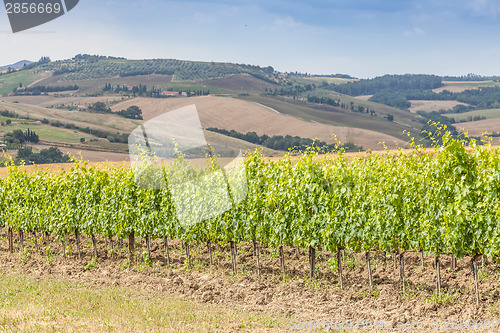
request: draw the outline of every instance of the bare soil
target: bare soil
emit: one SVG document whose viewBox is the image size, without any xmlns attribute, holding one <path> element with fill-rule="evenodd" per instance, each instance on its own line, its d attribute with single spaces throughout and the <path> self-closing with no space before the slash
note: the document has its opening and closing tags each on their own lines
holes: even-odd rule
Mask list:
<svg viewBox="0 0 500 333">
<path fill-rule="evenodd" d="M 288 317 L 295 322 L 316 322 L 326 319 L 339 323 L 360 320 L 390 324 L 394 327 L 399 323 L 429 323 L 439 320 L 442 326 L 446 320 L 498 320 L 500 316 L 500 266 L 485 260 L 480 264 L 479 279 L 480 302 L 477 306 L 471 267 L 471 258 L 460 259 L 456 270 L 450 270 L 450 256 L 441 256 L 441 270 L 442 288 L 440 297 L 436 296 L 436 274 L 433 266 L 434 258 L 426 255 L 422 264 L 419 253 L 406 253 L 404 257 L 405 289 L 403 293 L 398 263 L 380 253 L 371 253 L 371 262 L 374 287 L 370 292 L 364 254 L 345 253 L 343 260 L 343 290 L 339 285 L 339 277 L 331 270 L 336 264 L 335 257 L 330 253 L 318 249 L 315 276 L 314 280 L 309 278 L 308 255 L 291 247 L 285 247 L 285 275 L 283 279 L 277 249 L 262 248 L 260 252 L 261 274 L 257 275 L 252 243 L 241 243 L 237 245 L 237 272 L 233 274 L 231 255 L 227 245 L 212 244 L 214 265 L 210 265 L 206 244 L 191 245 L 191 267 L 187 262 L 183 244 L 176 240 L 169 242 L 171 264 L 167 264 L 162 240 L 152 240 L 150 264 L 146 257 L 145 239 L 136 239 L 136 255 L 132 265 L 128 266 L 127 240 L 121 245 L 114 239 L 114 254 L 107 253 L 104 241 L 100 236 L 98 243 L 98 263 L 96 267 L 88 267 L 93 252 L 90 240 L 85 237 L 82 241 L 82 259 L 78 259 L 74 239 L 70 236 L 67 245 L 71 252 L 66 258 L 62 254 L 62 243 L 51 240 L 49 251 L 37 241 L 41 252 L 36 253 L 32 235 L 25 235 L 25 251 L 20 251 L 20 244 L 15 233 L 15 254 L 9 254 L 5 229 L 0 236 L 0 269 L 3 274 L 19 273 L 41 279 L 47 276 L 99 286 L 108 285 L 136 288 L 156 294 L 161 293 L 199 302 L 211 303 L 252 312 L 276 313 Z"/>
</svg>

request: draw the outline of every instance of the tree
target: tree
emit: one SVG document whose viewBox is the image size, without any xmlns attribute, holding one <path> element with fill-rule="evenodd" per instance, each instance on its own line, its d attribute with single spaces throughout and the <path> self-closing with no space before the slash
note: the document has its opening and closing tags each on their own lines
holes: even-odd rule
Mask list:
<svg viewBox="0 0 500 333">
<path fill-rule="evenodd" d="M 116 112 L 120 115 L 121 115 L 126 118 L 135 119 L 143 119 L 142 114 L 142 110 L 137 106 L 134 105 L 129 107 L 126 110 L 122 110 L 118 112 Z"/>
<path fill-rule="evenodd" d="M 107 107 L 105 103 L 103 102 L 96 102 L 88 107 L 88 109 L 90 112 L 103 113 L 111 113 L 111 109 Z"/>
</svg>

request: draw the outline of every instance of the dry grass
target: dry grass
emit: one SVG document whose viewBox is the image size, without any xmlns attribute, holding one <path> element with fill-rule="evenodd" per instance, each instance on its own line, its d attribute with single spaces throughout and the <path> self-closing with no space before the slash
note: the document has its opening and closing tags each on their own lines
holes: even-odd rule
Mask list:
<svg viewBox="0 0 500 333">
<path fill-rule="evenodd" d="M 38 280 L 22 275 L 2 275 L 0 277 L 0 327 L 2 331 L 29 332 L 150 332 L 224 332 L 233 331 L 272 332 L 281 331 L 278 327 L 286 327 L 288 323 L 285 318 L 266 313 L 255 314 L 219 305 L 206 304 L 184 300 L 180 297 L 167 296 L 144 291 L 140 289 L 108 286 L 97 287 L 75 282 L 69 282 L 48 277 Z"/>
<path fill-rule="evenodd" d="M 258 79 L 248 74 L 236 74 L 226 78 L 218 79 L 212 79 L 200 82 L 201 84 L 215 87 L 239 92 L 242 91 L 247 92 L 264 91 L 266 88 L 271 89 L 278 87 L 276 84 L 272 84 L 268 82 Z"/>
<path fill-rule="evenodd" d="M 450 100 L 441 101 L 433 100 L 410 100 L 411 104 L 410 111 L 414 113 L 418 111 L 423 111 L 427 112 L 438 111 L 441 109 L 447 110 L 452 109 L 457 105 L 468 105 L 468 104 Z"/>
<path fill-rule="evenodd" d="M 481 136 L 485 131 L 489 134 L 498 133 L 500 132 L 500 117 L 495 119 L 488 119 L 477 121 L 468 122 L 455 124 L 455 127 L 463 132 L 468 132 L 472 136 Z M 494 142 L 498 142 L 498 138 L 494 138 Z"/>
<path fill-rule="evenodd" d="M 62 97 L 55 97 L 53 93 L 52 95 L 28 96 L 9 96 L 0 98 L 4 101 L 11 102 L 17 102 L 25 104 L 34 105 L 45 107 L 57 106 L 62 105 L 69 105 L 73 104 L 78 105 L 85 105 L 94 103 L 99 102 L 108 102 L 119 101 L 125 99 L 125 97 L 116 95 L 110 95 L 95 97 L 82 97 L 78 96 Z"/>
<path fill-rule="evenodd" d="M 36 119 L 41 120 L 45 118 L 49 120 L 58 120 L 65 124 L 68 123 L 74 124 L 82 128 L 89 127 L 93 129 L 97 129 L 111 132 L 115 132 L 119 131 L 124 132 L 130 132 L 141 122 L 139 121 L 127 119 L 117 115 L 103 114 L 83 112 L 62 110 L 58 109 L 49 109 L 41 106 L 19 103 L 13 103 L 5 101 L 0 101 L 0 110 L 7 110 L 16 113 L 22 117 L 28 117 L 32 119 Z"/>
<path fill-rule="evenodd" d="M 356 96 L 355 98 L 360 100 L 367 101 L 374 95 L 358 95 L 360 96 Z"/>
<path fill-rule="evenodd" d="M 317 138 L 328 143 L 334 142 L 334 135 L 343 143 L 350 142 L 371 149 L 382 149 L 378 143 L 384 141 L 389 144 L 400 140 L 394 137 L 379 132 L 352 127 L 336 126 L 307 121 L 276 112 L 267 107 L 252 102 L 226 97 L 205 96 L 201 97 L 160 99 L 144 98 L 138 98 L 119 103 L 112 107 L 113 111 L 123 110 L 132 105 L 138 105 L 143 111 L 144 119 L 148 120 L 169 111 L 189 105 L 196 104 L 203 128 L 214 127 L 246 133 L 253 130 L 260 135 L 290 135 L 313 139 Z"/>
<path fill-rule="evenodd" d="M 359 81 L 359 79 L 352 79 L 340 78 L 321 76 L 312 76 L 308 77 L 301 78 L 299 79 L 306 81 L 312 81 L 312 82 L 317 84 L 322 82 L 325 81 L 328 83 L 338 84 L 342 84 L 355 81 Z"/>
</svg>

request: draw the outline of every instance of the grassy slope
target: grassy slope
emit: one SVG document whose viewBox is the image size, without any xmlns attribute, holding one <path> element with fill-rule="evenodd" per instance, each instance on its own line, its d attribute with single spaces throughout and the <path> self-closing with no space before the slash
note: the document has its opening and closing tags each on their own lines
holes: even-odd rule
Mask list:
<svg viewBox="0 0 500 333">
<path fill-rule="evenodd" d="M 70 123 L 75 124 L 81 127 L 89 127 L 92 129 L 98 129 L 113 132 L 129 132 L 139 125 L 141 121 L 127 119 L 117 115 L 89 113 L 85 112 L 71 111 L 56 109 L 49 109 L 38 106 L 19 103 L 4 102 L 0 101 L 0 109 L 15 112 L 21 116 L 41 120 L 46 117 L 49 120 L 58 120 L 64 123 Z"/>
<path fill-rule="evenodd" d="M 358 79 L 351 79 L 339 78 L 323 76 L 312 76 L 308 77 L 298 77 L 294 79 L 298 81 L 296 82 L 305 83 L 314 83 L 317 85 L 322 83 L 323 82 L 331 83 L 336 84 L 342 84 L 355 81 L 358 81 Z"/>
<path fill-rule="evenodd" d="M 0 95 L 5 94 L 11 93 L 15 88 L 19 87 L 20 82 L 23 86 L 27 86 L 31 84 L 41 78 L 47 74 L 41 73 L 37 74 L 32 70 L 26 70 L 24 71 L 20 71 L 0 76 Z"/>
<path fill-rule="evenodd" d="M 418 115 L 412 114 L 408 111 L 392 107 L 382 104 L 361 99 L 327 90 L 318 89 L 317 94 L 319 96 L 328 97 L 339 100 L 345 104 L 349 104 L 353 102 L 355 106 L 360 105 L 375 111 L 380 115 L 385 116 L 388 114 L 392 114 L 399 123 L 406 125 L 420 128 L 421 126 L 416 120 L 420 118 Z"/>
<path fill-rule="evenodd" d="M 470 117 L 480 116 L 484 117 L 488 119 L 493 119 L 500 118 L 500 109 L 486 109 L 484 110 L 476 110 L 462 113 L 458 113 L 442 114 L 445 116 L 450 118 L 454 118 L 457 121 L 466 120 Z"/>
<path fill-rule="evenodd" d="M 95 137 L 83 132 L 79 132 L 75 130 L 67 130 L 60 128 L 52 127 L 47 125 L 35 124 L 14 124 L 16 125 L 2 126 L 0 128 L 0 135 L 2 136 L 6 133 L 15 130 L 19 130 L 25 131 L 29 129 L 35 132 L 39 136 L 40 140 L 55 142 L 68 143 L 80 143 L 80 138 L 84 138 L 87 140 L 94 139 Z"/>
<path fill-rule="evenodd" d="M 5 109 L 15 112 L 20 115 L 40 120 L 46 118 L 51 121 L 56 120 L 60 121 L 64 124 L 75 124 L 81 127 L 89 127 L 92 129 L 104 130 L 113 133 L 117 132 L 126 133 L 130 133 L 134 128 L 142 123 L 142 121 L 127 119 L 116 115 L 106 114 L 99 114 L 83 112 L 43 108 L 38 106 L 19 103 L 0 102 L 0 109 Z M 26 130 L 28 127 L 39 135 L 41 140 L 64 143 L 75 144 L 79 144 L 82 137 L 86 139 L 95 139 L 94 136 L 79 131 L 43 125 L 26 125 L 16 125 L 0 127 L 0 136 L 9 131 L 16 129 Z M 234 157 L 237 149 L 242 149 L 243 151 L 252 150 L 260 146 L 245 142 L 241 140 L 210 132 L 205 134 L 215 148 L 217 152 Z M 127 144 L 113 143 L 102 141 L 96 142 L 86 142 L 85 146 L 104 148 L 113 151 L 122 151 L 127 149 Z M 272 156 L 283 154 L 270 149 L 265 149 L 266 153 Z M 150 99 L 154 101 L 164 101 L 166 100 Z"/>
<path fill-rule="evenodd" d="M 445 81 L 443 82 L 445 86 L 458 86 L 474 88 L 483 87 L 487 87 L 500 86 L 500 82 L 491 81 L 491 80 L 489 81 Z"/>
<path fill-rule="evenodd" d="M 300 101 L 275 97 L 253 96 L 240 96 L 239 98 L 250 101 L 259 103 L 265 105 L 285 114 L 288 114 L 302 119 L 339 126 L 353 127 L 375 131 L 396 137 L 406 139 L 407 137 L 402 134 L 404 130 L 409 130 L 413 132 L 419 132 L 419 130 L 411 127 L 398 124 L 394 122 L 390 122 L 380 116 L 374 117 L 369 115 L 346 111 L 339 111 L 340 109 L 331 107 L 326 105 L 317 105 Z M 405 121 L 418 127 L 420 124 L 416 122 Z M 400 113 L 406 112 L 399 109 Z M 395 116 L 396 121 L 400 119 Z"/>
</svg>

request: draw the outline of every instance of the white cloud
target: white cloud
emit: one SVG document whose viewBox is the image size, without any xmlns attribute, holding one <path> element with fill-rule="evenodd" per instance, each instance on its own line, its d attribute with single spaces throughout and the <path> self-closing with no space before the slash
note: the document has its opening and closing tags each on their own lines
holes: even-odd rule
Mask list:
<svg viewBox="0 0 500 333">
<path fill-rule="evenodd" d="M 190 19 L 194 20 L 194 22 L 201 24 L 207 24 L 216 23 L 218 20 L 216 16 L 217 15 L 199 12 L 196 12 L 193 16 L 188 19 Z"/>
<path fill-rule="evenodd" d="M 467 7 L 472 10 L 473 14 L 479 16 L 497 17 L 500 13 L 500 2 L 496 0 L 472 0 L 467 3 Z"/>
<path fill-rule="evenodd" d="M 289 16 L 287 16 L 287 17 L 275 19 L 274 24 L 275 27 L 279 27 L 292 28 L 298 27 L 302 25 L 300 22 L 298 22 L 293 18 Z"/>
<path fill-rule="evenodd" d="M 426 35 L 426 31 L 418 27 L 415 27 L 411 30 L 407 30 L 402 33 L 406 36 L 422 36 Z"/>
</svg>

